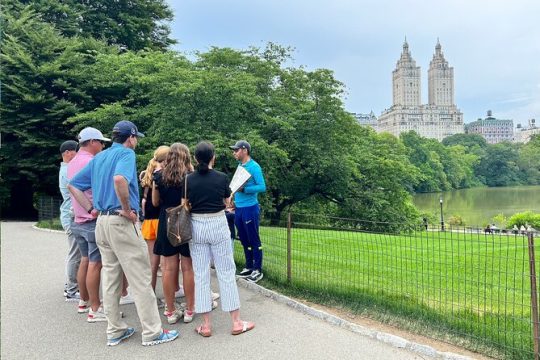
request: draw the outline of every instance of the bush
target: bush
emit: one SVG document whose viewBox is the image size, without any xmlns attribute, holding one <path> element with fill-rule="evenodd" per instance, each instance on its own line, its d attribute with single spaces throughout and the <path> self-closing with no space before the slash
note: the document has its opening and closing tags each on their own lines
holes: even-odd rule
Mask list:
<svg viewBox="0 0 540 360">
<path fill-rule="evenodd" d="M 531 211 L 527 211 L 525 212 L 517 213 L 510 217 L 507 225 L 509 228 L 515 225 L 519 228 L 522 226 L 528 227 L 526 226 L 529 225 L 536 229 L 540 229 L 540 214 L 534 213 Z"/>
<path fill-rule="evenodd" d="M 448 221 L 447 221 L 449 225 L 456 226 L 465 226 L 465 222 L 461 216 L 457 215 L 453 215 L 449 217 Z"/>
<path fill-rule="evenodd" d="M 506 216 L 505 217 L 503 213 L 497 215 L 492 218 L 492 222 L 498 227 L 501 229 L 506 229 L 507 227 L 508 220 Z"/>
</svg>

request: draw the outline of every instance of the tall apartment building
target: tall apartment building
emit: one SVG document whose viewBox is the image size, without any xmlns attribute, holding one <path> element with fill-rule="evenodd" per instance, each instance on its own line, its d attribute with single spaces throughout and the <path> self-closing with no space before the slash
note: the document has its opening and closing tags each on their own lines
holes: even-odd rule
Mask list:
<svg viewBox="0 0 540 360">
<path fill-rule="evenodd" d="M 488 110 L 486 119 L 479 119 L 466 125 L 466 132 L 472 134 L 478 134 L 485 138 L 488 144 L 494 144 L 506 141 L 514 141 L 513 124 L 513 120 L 501 119 L 497 119 L 492 116 L 492 111 Z"/>
<path fill-rule="evenodd" d="M 454 103 L 454 68 L 449 66 L 445 58 L 438 40 L 428 72 L 428 104 L 422 105 L 421 88 L 421 70 L 411 55 L 407 41 L 405 40 L 400 58 L 393 73 L 392 81 L 393 85 L 393 105 L 382 113 L 378 120 L 378 132 L 388 132 L 396 136 L 403 132 L 415 130 L 419 135 L 430 138 L 434 138 L 440 141 L 446 137 L 455 134 L 464 132 L 463 123 L 463 115 Z"/>
</svg>

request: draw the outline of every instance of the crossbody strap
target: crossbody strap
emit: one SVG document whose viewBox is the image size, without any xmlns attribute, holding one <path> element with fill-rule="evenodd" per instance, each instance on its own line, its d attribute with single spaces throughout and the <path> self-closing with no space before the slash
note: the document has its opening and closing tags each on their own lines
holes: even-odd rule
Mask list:
<svg viewBox="0 0 540 360">
<path fill-rule="evenodd" d="M 186 173 L 185 177 L 184 192 L 184 199 L 187 204 L 187 180 L 188 174 Z"/>
</svg>

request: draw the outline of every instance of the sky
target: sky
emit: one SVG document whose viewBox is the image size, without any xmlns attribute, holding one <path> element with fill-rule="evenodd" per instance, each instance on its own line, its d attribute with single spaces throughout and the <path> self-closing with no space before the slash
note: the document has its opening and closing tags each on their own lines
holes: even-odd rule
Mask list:
<svg viewBox="0 0 540 360">
<path fill-rule="evenodd" d="M 422 103 L 427 103 L 427 73 L 438 37 L 445 57 L 454 70 L 455 100 L 467 123 L 486 116 L 486 110 L 492 110 L 496 119 L 514 119 L 514 124 L 526 124 L 528 119 L 540 117 L 540 0 L 401 0 L 366 0 L 362 1 L 276 0 L 167 0 L 174 11 L 175 18 L 171 25 L 172 35 L 179 43 L 173 48 L 189 55 L 197 51 L 206 51 L 213 46 L 246 49 L 251 46 L 264 48 L 269 41 L 294 48 L 292 66 L 304 65 L 307 70 L 326 68 L 333 71 L 337 79 L 345 84 L 346 92 L 343 99 L 347 111 L 368 114 L 372 109 L 377 116 L 392 105 L 392 86 L 391 79 L 406 36 L 412 56 L 421 68 L 422 80 Z"/>
</svg>

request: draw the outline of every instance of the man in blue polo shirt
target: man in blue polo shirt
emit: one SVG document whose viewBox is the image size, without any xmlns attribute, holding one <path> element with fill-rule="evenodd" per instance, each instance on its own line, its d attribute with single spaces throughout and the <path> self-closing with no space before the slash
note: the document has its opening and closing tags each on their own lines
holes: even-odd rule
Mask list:
<svg viewBox="0 0 540 360">
<path fill-rule="evenodd" d="M 139 195 L 135 151 L 139 138 L 144 136 L 132 122 L 120 121 L 113 128 L 113 145 L 108 149 L 99 153 L 80 171 L 70 181 L 69 190 L 82 207 L 89 213 L 96 211 L 99 213 L 95 231 L 96 239 L 102 258 L 102 284 L 104 309 L 108 319 L 107 338 L 107 345 L 114 346 L 134 334 L 134 328 L 130 327 L 123 321 L 119 310 L 122 282 L 122 269 L 128 279 L 142 327 L 142 345 L 154 345 L 171 341 L 178 337 L 178 330 L 163 330 L 154 292 L 151 286 L 151 271 L 147 249 L 138 227 Z M 93 204 L 82 192 L 90 188 L 93 192 Z"/>
<path fill-rule="evenodd" d="M 258 193 L 265 192 L 266 188 L 265 182 L 262 170 L 259 164 L 251 158 L 251 146 L 246 140 L 240 140 L 234 145 L 229 147 L 233 150 L 235 159 L 239 161 L 239 166 L 243 167 L 252 175 L 244 186 L 234 194 L 235 209 L 235 224 L 238 230 L 238 235 L 243 246 L 246 260 L 246 265 L 239 275 L 249 281 L 257 282 L 263 278 L 262 265 L 263 254 L 261 242 L 259 234 L 259 221 L 260 211 L 258 199 Z"/>
</svg>

